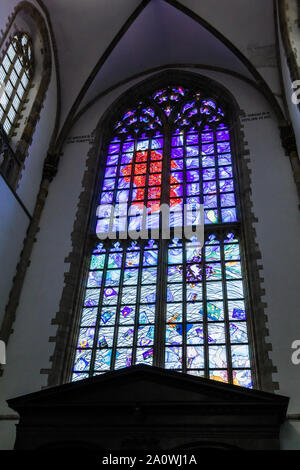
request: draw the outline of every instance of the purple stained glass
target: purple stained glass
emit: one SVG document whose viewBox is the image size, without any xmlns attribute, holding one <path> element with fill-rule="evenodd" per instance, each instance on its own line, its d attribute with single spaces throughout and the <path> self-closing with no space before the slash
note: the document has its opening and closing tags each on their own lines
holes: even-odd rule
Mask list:
<svg viewBox="0 0 300 470">
<path fill-rule="evenodd" d="M 113 202 L 113 197 L 114 193 L 112 192 L 102 192 L 101 199 L 101 204 L 109 203 Z"/>
<path fill-rule="evenodd" d="M 115 177 L 117 173 L 117 167 L 108 167 L 105 172 L 105 173 L 104 177 L 107 178 Z"/>
<path fill-rule="evenodd" d="M 214 153 L 214 145 L 212 144 L 204 144 L 206 145 L 202 145 L 202 155 L 209 155 Z"/>
<path fill-rule="evenodd" d="M 189 134 L 188 132 L 186 139 L 186 144 L 189 145 L 193 145 L 198 144 L 198 134 Z"/>
<path fill-rule="evenodd" d="M 186 174 L 187 181 L 190 182 L 199 181 L 199 171 L 187 171 Z"/>
<path fill-rule="evenodd" d="M 237 221 L 236 209 L 234 208 L 230 208 L 226 209 L 222 209 L 221 211 L 222 215 L 222 220 L 224 223 L 228 223 Z"/>
<path fill-rule="evenodd" d="M 216 172 L 214 168 L 205 168 L 207 169 L 203 169 L 203 179 L 206 180 L 212 180 L 216 178 Z"/>
<path fill-rule="evenodd" d="M 217 131 L 217 140 L 220 141 L 224 141 L 229 140 L 229 131 L 227 130 L 219 130 L 221 131 Z"/>
<path fill-rule="evenodd" d="M 178 147 L 180 148 L 172 148 L 171 153 L 171 157 L 175 159 L 178 158 L 182 158 L 183 156 L 183 147 Z"/>
<path fill-rule="evenodd" d="M 224 165 L 231 165 L 232 161 L 232 159 L 231 154 L 224 154 L 222 155 L 218 155 L 218 162 L 219 166 Z"/>
<path fill-rule="evenodd" d="M 234 187 L 233 180 L 229 179 L 227 180 L 221 181 L 219 182 L 220 192 L 232 192 L 234 191 Z"/>
<path fill-rule="evenodd" d="M 206 133 L 202 133 L 201 140 L 202 138 L 202 142 L 212 142 L 214 141 L 214 137 L 213 132 L 204 132 Z"/>
<path fill-rule="evenodd" d="M 209 182 L 204 182 L 203 185 L 203 193 L 206 194 L 211 194 L 216 193 L 217 189 L 216 188 L 216 182 L 211 181 Z"/>
<path fill-rule="evenodd" d="M 187 196 L 191 196 L 199 194 L 200 190 L 200 186 L 199 183 L 191 183 L 186 185 L 186 192 Z"/>
<path fill-rule="evenodd" d="M 132 142 L 124 142 L 122 147 L 122 151 L 125 153 L 126 152 L 133 152 L 134 150 L 134 141 L 130 141 Z"/>
<path fill-rule="evenodd" d="M 226 207 L 235 206 L 235 198 L 234 193 L 225 193 L 220 195 L 221 202 L 221 206 L 223 207 Z"/>
<path fill-rule="evenodd" d="M 199 149 L 198 145 L 196 146 L 187 146 L 186 149 L 186 155 L 187 157 L 191 157 L 198 156 L 199 154 Z"/>
<path fill-rule="evenodd" d="M 119 160 L 119 156 L 117 155 L 108 155 L 107 160 L 107 165 L 117 165 Z"/>
<path fill-rule="evenodd" d="M 115 154 L 119 153 L 120 149 L 120 144 L 118 143 L 113 143 L 109 145 L 108 154 Z"/>
<path fill-rule="evenodd" d="M 179 135 L 172 137 L 172 147 L 178 147 L 183 145 L 183 135 Z"/>
<path fill-rule="evenodd" d="M 219 177 L 220 179 L 227 178 L 232 178 L 233 175 L 232 170 L 232 166 L 224 166 L 219 168 Z"/>
<path fill-rule="evenodd" d="M 217 143 L 217 149 L 218 153 L 226 153 L 230 152 L 230 144 L 229 142 L 226 142 L 222 143 Z"/>
</svg>

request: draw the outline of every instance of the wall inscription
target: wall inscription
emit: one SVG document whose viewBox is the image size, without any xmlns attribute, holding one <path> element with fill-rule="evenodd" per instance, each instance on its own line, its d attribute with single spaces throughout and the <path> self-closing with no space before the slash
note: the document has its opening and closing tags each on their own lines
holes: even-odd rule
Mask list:
<svg viewBox="0 0 300 470">
<path fill-rule="evenodd" d="M 248 122 L 265 120 L 266 119 L 271 119 L 271 113 L 269 112 L 258 112 L 260 113 L 255 113 L 247 114 L 243 117 L 241 118 L 241 122 L 243 123 Z"/>
</svg>

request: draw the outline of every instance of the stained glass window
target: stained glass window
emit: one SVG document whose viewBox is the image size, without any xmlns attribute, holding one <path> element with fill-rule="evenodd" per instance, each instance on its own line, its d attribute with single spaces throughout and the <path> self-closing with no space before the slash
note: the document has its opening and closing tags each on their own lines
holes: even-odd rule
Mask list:
<svg viewBox="0 0 300 470">
<path fill-rule="evenodd" d="M 123 113 L 112 125 L 112 137 L 106 148 L 106 160 L 102 174 L 94 231 L 98 237 L 91 254 L 82 303 L 80 329 L 76 349 L 72 380 L 76 380 L 137 364 L 156 365 L 181 372 L 250 388 L 254 385 L 248 336 L 248 318 L 247 291 L 237 196 L 236 169 L 228 117 L 217 101 L 206 97 L 202 91 L 187 89 L 181 86 L 169 86 L 159 90 Z M 185 226 L 187 218 L 195 225 L 198 215 L 193 210 L 202 206 L 202 222 L 205 234 L 204 241 L 175 230 Z M 166 203 L 170 211 L 167 221 L 171 236 L 163 236 L 164 214 L 160 208 Z M 132 238 L 132 233 L 145 235 Z"/>
<path fill-rule="evenodd" d="M 7 134 L 10 135 L 14 125 L 19 116 L 20 110 L 31 81 L 33 72 L 33 58 L 32 43 L 30 37 L 25 33 L 16 33 L 13 37 L 10 43 L 0 66 L 0 85 L 1 89 L 0 100 L 0 122 Z"/>
</svg>

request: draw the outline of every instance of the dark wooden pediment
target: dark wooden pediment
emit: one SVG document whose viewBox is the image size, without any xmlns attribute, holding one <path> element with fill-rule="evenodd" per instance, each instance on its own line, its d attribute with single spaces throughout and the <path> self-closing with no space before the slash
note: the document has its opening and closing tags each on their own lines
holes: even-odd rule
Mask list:
<svg viewBox="0 0 300 470">
<path fill-rule="evenodd" d="M 17 449 L 35 449 L 49 445 L 63 446 L 66 442 L 87 446 L 101 450 L 110 449 L 120 450 L 133 447 L 138 444 L 139 449 L 171 450 L 177 447 L 210 445 L 233 446 L 241 448 L 278 448 L 280 426 L 285 418 L 289 398 L 255 390 L 251 390 L 158 368 L 140 365 L 112 372 L 91 378 L 51 388 L 9 400 L 8 405 L 20 414 L 16 444 Z"/>
</svg>

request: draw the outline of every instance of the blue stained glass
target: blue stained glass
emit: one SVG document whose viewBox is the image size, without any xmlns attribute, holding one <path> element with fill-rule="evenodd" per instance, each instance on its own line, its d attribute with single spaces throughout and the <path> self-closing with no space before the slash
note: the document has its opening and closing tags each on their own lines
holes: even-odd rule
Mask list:
<svg viewBox="0 0 300 470">
<path fill-rule="evenodd" d="M 203 145 L 202 146 L 202 155 L 209 155 L 214 153 L 214 145 L 212 144 L 205 144 Z"/>
<path fill-rule="evenodd" d="M 108 154 L 117 154 L 120 150 L 120 144 L 118 143 L 113 143 L 109 145 Z"/>
<path fill-rule="evenodd" d="M 203 304 L 199 302 L 190 302 L 186 304 L 186 311 L 187 321 L 190 322 L 202 322 L 203 320 Z"/>
<path fill-rule="evenodd" d="M 199 154 L 199 149 L 198 145 L 196 146 L 187 146 L 186 149 L 186 155 L 187 157 L 191 157 L 198 156 Z"/>
<path fill-rule="evenodd" d="M 233 208 L 229 208 L 231 209 L 222 209 L 221 214 L 222 212 L 222 220 L 224 223 L 228 223 L 237 221 L 237 219 L 236 210 Z"/>
<path fill-rule="evenodd" d="M 102 309 L 100 320 L 100 325 L 103 326 L 111 326 L 115 324 L 116 308 L 117 307 L 107 307 Z"/>
<path fill-rule="evenodd" d="M 133 152 L 134 150 L 134 141 L 130 141 L 132 142 L 124 142 L 123 144 L 122 151 L 125 152 Z"/>
<path fill-rule="evenodd" d="M 186 192 L 187 196 L 191 196 L 199 194 L 200 190 L 200 185 L 197 183 L 186 184 Z"/>
<path fill-rule="evenodd" d="M 86 292 L 84 303 L 85 306 L 87 307 L 92 306 L 90 307 L 98 305 L 99 301 L 100 291 L 100 289 L 87 289 Z"/>
<path fill-rule="evenodd" d="M 232 167 L 230 166 L 219 167 L 219 177 L 220 179 L 227 178 L 232 178 L 233 175 L 232 171 Z"/>
<path fill-rule="evenodd" d="M 117 167 L 108 167 L 105 172 L 105 173 L 104 177 L 106 178 L 115 177 L 117 173 Z"/>
<path fill-rule="evenodd" d="M 218 141 L 222 141 L 229 140 L 229 131 L 227 130 L 220 130 L 222 131 L 217 131 L 217 139 Z"/>
<path fill-rule="evenodd" d="M 243 322 L 238 322 L 236 323 L 231 323 L 229 324 L 230 338 L 232 343 L 248 343 L 247 324 Z"/>
<path fill-rule="evenodd" d="M 107 165 L 117 165 L 119 160 L 119 156 L 117 155 L 108 155 L 107 160 Z"/>
<path fill-rule="evenodd" d="M 149 148 L 149 140 L 141 140 L 143 141 L 138 141 L 137 146 L 137 151 L 146 150 Z"/>
<path fill-rule="evenodd" d="M 151 364 L 153 363 L 153 356 L 154 352 L 153 348 L 137 348 L 136 357 L 136 364 L 142 364 L 140 363 L 152 365 Z"/>
<path fill-rule="evenodd" d="M 234 191 L 234 187 L 233 180 L 229 179 L 228 180 L 224 180 L 219 182 L 220 192 L 230 192 Z"/>
<path fill-rule="evenodd" d="M 172 304 L 167 304 L 167 318 L 166 318 L 168 323 L 176 323 L 181 321 L 182 317 L 182 304 L 180 303 L 176 303 Z"/>
<path fill-rule="evenodd" d="M 166 348 L 165 353 L 165 365 L 166 369 L 181 369 L 182 367 L 182 348 L 177 346 L 171 346 Z"/>
<path fill-rule="evenodd" d="M 182 158 L 183 156 L 183 147 L 179 147 L 181 148 L 172 148 L 171 151 L 171 157 L 175 159 L 178 158 Z"/>
<path fill-rule="evenodd" d="M 231 165 L 232 161 L 231 154 L 221 154 L 223 155 L 218 155 L 218 164 L 221 165 Z"/>
<path fill-rule="evenodd" d="M 121 159 L 121 163 L 122 165 L 126 165 L 132 163 L 133 157 L 133 153 L 130 153 L 122 155 Z"/>
<path fill-rule="evenodd" d="M 209 210 L 205 210 L 204 213 L 204 223 L 207 224 L 211 224 L 218 223 L 218 213 L 216 209 L 211 209 Z"/>
<path fill-rule="evenodd" d="M 187 171 L 186 174 L 187 180 L 188 182 L 199 181 L 199 171 L 195 171 L 191 170 L 192 171 Z"/>
<path fill-rule="evenodd" d="M 91 351 L 87 350 L 82 350 L 84 351 L 77 351 L 75 359 L 74 370 L 74 371 L 79 372 L 81 372 L 89 370 L 89 367 L 91 359 Z"/>
<path fill-rule="evenodd" d="M 217 189 L 216 188 L 216 182 L 212 181 L 208 182 L 204 182 L 203 185 L 203 193 L 206 194 L 211 194 L 216 193 Z"/>
<path fill-rule="evenodd" d="M 169 266 L 168 269 L 168 282 L 182 282 L 182 270 L 180 266 Z"/>
<path fill-rule="evenodd" d="M 95 326 L 97 317 L 98 309 L 95 307 L 91 307 L 93 308 L 84 308 L 82 314 L 81 322 L 81 326 Z"/>
<path fill-rule="evenodd" d="M 91 260 L 90 269 L 103 269 L 105 260 L 105 255 L 103 254 L 99 255 L 92 255 Z"/>
<path fill-rule="evenodd" d="M 205 132 L 207 133 L 202 133 L 202 142 L 212 142 L 214 141 L 214 137 L 212 132 Z"/>
<path fill-rule="evenodd" d="M 194 144 L 198 144 L 198 134 L 189 134 L 188 132 L 186 139 L 186 144 L 189 145 Z"/>
<path fill-rule="evenodd" d="M 215 157 L 213 156 L 205 156 L 203 157 L 202 158 L 202 166 L 206 168 L 207 167 L 214 167 L 215 165 Z"/>
<path fill-rule="evenodd" d="M 250 362 L 249 349 L 247 345 L 233 345 L 231 348 L 232 362 L 232 366 L 235 368 L 245 368 L 250 367 Z"/>
<path fill-rule="evenodd" d="M 116 351 L 116 358 L 115 365 L 115 369 L 118 369 L 126 367 L 130 367 L 132 364 L 132 348 L 121 348 Z"/>
<path fill-rule="evenodd" d="M 241 281 L 227 281 L 227 298 L 230 299 L 240 299 L 244 297 L 243 282 Z"/>
<path fill-rule="evenodd" d="M 186 168 L 189 169 L 195 169 L 199 168 L 199 162 L 198 158 L 187 158 L 186 161 Z"/>
<path fill-rule="evenodd" d="M 101 196 L 101 204 L 112 203 L 113 201 L 113 194 L 115 193 L 111 192 L 103 192 Z"/>
<path fill-rule="evenodd" d="M 139 266 L 139 263 L 140 255 L 139 251 L 135 252 L 134 251 L 132 252 L 127 252 L 126 257 L 125 265 L 126 267 L 130 267 Z"/>
<path fill-rule="evenodd" d="M 230 144 L 229 142 L 226 142 L 222 143 L 217 143 L 217 149 L 218 153 L 229 153 L 230 151 Z"/>
<path fill-rule="evenodd" d="M 213 195 L 209 195 L 211 196 L 204 196 L 204 207 L 207 208 L 216 208 L 217 206 L 217 196 Z"/>
<path fill-rule="evenodd" d="M 206 180 L 212 180 L 216 178 L 216 174 L 215 169 L 211 168 L 207 169 L 203 169 L 203 179 Z"/>
<path fill-rule="evenodd" d="M 84 349 L 91 348 L 93 345 L 95 330 L 95 328 L 81 328 L 79 334 L 78 342 L 77 347 L 80 349 Z"/>
<path fill-rule="evenodd" d="M 252 388 L 253 384 L 252 381 L 252 377 L 251 370 L 235 370 L 237 371 L 233 371 L 233 383 L 236 385 L 241 386 L 247 388 Z"/>
<path fill-rule="evenodd" d="M 224 346 L 209 346 L 209 367 L 213 369 L 227 368 L 227 362 L 226 347 Z"/>
<path fill-rule="evenodd" d="M 87 287 L 99 287 L 101 286 L 102 278 L 102 271 L 91 271 L 89 274 L 87 283 Z"/>
<path fill-rule="evenodd" d="M 101 349 L 96 352 L 95 365 L 95 370 L 109 370 L 110 368 L 112 352 L 111 349 L 107 350 L 101 350 Z"/>
<path fill-rule="evenodd" d="M 114 189 L 115 185 L 115 179 L 105 179 L 103 183 L 103 191 L 108 191 Z"/>
<path fill-rule="evenodd" d="M 233 193 L 226 194 L 225 192 L 225 194 L 221 194 L 220 198 L 221 202 L 221 206 L 224 207 L 234 206 L 235 204 L 235 197 Z"/>
<path fill-rule="evenodd" d="M 161 149 L 163 146 L 163 139 L 161 138 L 156 138 L 152 139 L 151 145 L 151 149 Z"/>
<path fill-rule="evenodd" d="M 190 302 L 202 301 L 202 295 L 203 297 L 202 288 L 202 283 L 192 284 L 194 283 L 187 283 L 186 288 L 186 300 Z"/>
<path fill-rule="evenodd" d="M 188 369 L 197 368 L 204 368 L 204 363 L 205 365 L 204 358 L 204 348 L 201 346 L 188 346 L 187 349 L 187 367 Z"/>
<path fill-rule="evenodd" d="M 118 189 L 129 189 L 130 187 L 130 178 L 119 178 L 118 181 Z"/>
<path fill-rule="evenodd" d="M 178 147 L 183 145 L 183 135 L 179 135 L 172 137 L 172 147 Z"/>
<path fill-rule="evenodd" d="M 183 172 L 171 172 L 171 183 L 182 183 L 183 181 Z"/>
<path fill-rule="evenodd" d="M 168 263 L 171 264 L 175 264 L 182 263 L 182 252 L 183 252 L 182 248 L 169 248 L 168 253 Z"/>
<path fill-rule="evenodd" d="M 118 253 L 110 253 L 108 259 L 108 268 L 120 268 L 122 264 L 122 253 Z"/>
<path fill-rule="evenodd" d="M 224 246 L 225 259 L 228 260 L 239 260 L 240 258 L 240 252 L 239 245 L 237 244 L 228 244 Z"/>
<path fill-rule="evenodd" d="M 216 261 L 220 260 L 220 247 L 217 245 L 213 245 L 211 246 L 206 246 L 205 249 L 205 253 L 206 261 L 210 262 L 211 261 Z"/>
<path fill-rule="evenodd" d="M 228 302 L 228 305 L 229 319 L 234 320 L 246 320 L 246 314 L 244 301 L 240 300 L 234 300 Z"/>
</svg>

